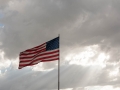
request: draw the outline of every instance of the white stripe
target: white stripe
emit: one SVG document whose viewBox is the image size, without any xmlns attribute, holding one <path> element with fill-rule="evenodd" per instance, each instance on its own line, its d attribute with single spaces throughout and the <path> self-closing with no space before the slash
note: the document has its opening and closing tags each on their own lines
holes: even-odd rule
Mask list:
<svg viewBox="0 0 120 90">
<path fill-rule="evenodd" d="M 44 45 L 46 46 L 46 43 L 40 45 L 29 49 L 27 49 L 27 50 L 35 50 L 38 49 L 44 46 Z M 23 51 L 23 52 L 25 52 Z M 26 51 L 26 50 L 25 50 Z"/>
<path fill-rule="evenodd" d="M 30 49 L 27 50 L 35 50 L 40 48 L 47 45 L 45 44 L 47 43 L 44 43 L 40 45 L 32 48 Z"/>
<path fill-rule="evenodd" d="M 27 52 L 23 54 L 27 54 L 29 55 L 25 55 L 21 54 L 20 57 L 22 57 L 33 56 L 37 54 L 39 52 L 37 52 L 33 54 L 29 54 L 33 52 Z M 47 47 L 40 49 L 41 50 L 45 49 Z M 37 51 L 39 51 L 38 49 Z"/>
<path fill-rule="evenodd" d="M 28 64 L 32 61 L 31 60 L 28 62 L 21 62 L 20 65 L 27 64 Z"/>
<path fill-rule="evenodd" d="M 56 56 L 56 57 L 44 59 L 42 60 L 49 60 L 59 58 L 59 56 Z M 41 61 L 37 61 L 35 62 L 31 64 L 34 64 L 39 63 Z"/>
<path fill-rule="evenodd" d="M 41 57 L 40 55 L 35 58 L 36 59 L 47 57 L 57 55 L 60 53 L 58 52 L 56 52 L 56 53 L 43 55 Z"/>
<path fill-rule="evenodd" d="M 59 50 L 60 49 L 55 49 L 53 50 L 42 52 L 39 54 L 44 54 L 52 52 Z"/>
<path fill-rule="evenodd" d="M 34 53 L 35 52 L 43 49 L 47 47 L 45 46 L 43 47 L 42 47 L 34 51 L 28 51 L 20 52 L 24 54 Z"/>
<path fill-rule="evenodd" d="M 33 51 L 25 51 L 22 53 L 30 53 L 28 52 L 32 53 L 43 49 L 44 48 L 46 48 L 46 45 L 43 46 Z"/>
<path fill-rule="evenodd" d="M 59 58 L 59 56 L 54 57 L 45 59 L 42 59 L 44 60 L 49 60 Z M 31 63 L 31 61 L 29 62 L 21 62 L 20 65 L 23 65 Z M 31 64 L 35 64 L 41 62 L 39 61 L 43 61 L 41 60 L 39 60 Z"/>
<path fill-rule="evenodd" d="M 52 54 L 41 55 L 37 55 L 36 57 L 26 59 L 22 59 L 19 61 L 24 61 L 29 60 L 42 58 L 51 56 L 56 55 L 60 54 L 58 53 L 60 52 L 56 52 Z"/>
<path fill-rule="evenodd" d="M 56 50 L 52 50 L 39 53 L 38 55 L 44 54 L 52 52 L 59 50 L 60 49 L 54 49 Z M 32 56 L 30 57 L 34 56 L 33 57 L 37 54 L 31 54 L 33 55 L 29 54 L 31 55 L 22 55 L 19 57 L 27 57 Z"/>
</svg>

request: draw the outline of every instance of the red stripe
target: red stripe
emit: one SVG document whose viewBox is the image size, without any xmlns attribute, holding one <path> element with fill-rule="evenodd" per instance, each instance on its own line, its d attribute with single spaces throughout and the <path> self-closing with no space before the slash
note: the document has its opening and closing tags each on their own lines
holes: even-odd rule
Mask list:
<svg viewBox="0 0 120 90">
<path fill-rule="evenodd" d="M 44 44 L 44 45 L 38 48 L 34 49 L 30 50 L 32 49 L 29 49 L 23 52 L 24 53 L 28 52 L 26 53 L 30 52 L 34 52 L 41 49 L 46 47 L 46 44 Z"/>
<path fill-rule="evenodd" d="M 40 45 L 32 48 L 31 47 L 31 51 L 33 49 L 36 49 L 45 45 L 47 43 L 44 43 Z"/>
<path fill-rule="evenodd" d="M 57 51 L 47 52 L 41 54 L 41 53 L 37 56 L 43 56 L 49 54 L 53 54 L 59 52 L 59 50 L 55 50 Z M 35 56 L 27 56 L 23 57 L 20 57 L 20 59 L 30 59 L 34 57 Z"/>
<path fill-rule="evenodd" d="M 29 66 L 36 65 L 34 64 L 29 64 L 25 65 L 20 65 L 19 68 L 20 69 L 24 67 Z"/>
<path fill-rule="evenodd" d="M 31 66 L 39 63 L 40 62 L 46 62 L 50 61 L 59 60 L 59 52 L 58 54 L 59 50 L 58 49 L 49 51 L 46 51 L 46 43 L 44 43 L 40 45 L 32 48 L 30 49 L 28 49 L 20 53 L 20 58 L 19 69 L 20 69 L 27 66 Z"/>
<path fill-rule="evenodd" d="M 33 52 L 27 52 L 25 51 L 20 53 L 20 55 L 27 55 L 34 54 L 45 49 L 46 51 L 46 47 L 44 47 L 42 48 L 37 50 Z"/>
<path fill-rule="evenodd" d="M 20 56 L 25 56 L 23 55 L 27 56 L 25 55 L 36 54 L 47 50 L 45 49 L 47 48 L 43 48 L 43 49 L 33 52 L 25 53 L 21 53 Z"/>
<path fill-rule="evenodd" d="M 29 50 L 35 50 L 39 48 L 40 47 L 44 46 L 46 43 L 44 43 L 40 45 L 32 48 L 30 49 L 26 49 Z"/>
<path fill-rule="evenodd" d="M 43 58 L 39 57 L 37 58 L 36 56 L 37 59 L 34 60 L 34 62 L 39 60 L 41 59 L 45 59 L 49 58 L 47 59 L 52 58 L 58 56 L 59 56 L 58 52 L 57 54 L 49 56 L 41 57 Z"/>
<path fill-rule="evenodd" d="M 22 52 L 19 53 L 22 54 L 28 51 L 36 51 L 37 49 L 41 49 L 38 47 L 42 47 L 45 46 L 46 43 L 44 43 L 40 45 L 32 48 L 30 49 L 28 49 Z M 25 55 L 26 55 L 26 54 L 25 53 Z"/>
<path fill-rule="evenodd" d="M 47 60 L 43 60 L 40 62 L 46 62 L 50 61 L 59 60 L 59 58 L 55 58 L 57 59 Z"/>
<path fill-rule="evenodd" d="M 31 66 L 36 64 L 37 63 L 33 64 L 25 64 L 18 66 L 20 67 Z"/>
<path fill-rule="evenodd" d="M 31 66 L 39 63 L 33 63 L 35 64 L 32 63 L 30 64 L 22 64 L 18 67 L 22 67 L 22 68 L 26 66 Z M 45 62 L 52 61 L 59 60 L 59 58 L 55 58 L 55 59 L 43 60 L 39 62 Z"/>
<path fill-rule="evenodd" d="M 58 59 L 59 54 L 55 54 L 57 55 L 54 55 L 46 57 L 36 59 L 32 62 L 30 63 L 33 63 L 37 61 L 42 61 L 40 62 L 45 61 L 47 61 L 47 60 L 44 59 L 49 59 L 48 62 L 49 60 L 53 60 L 54 57 L 57 57 Z"/>
<path fill-rule="evenodd" d="M 58 56 L 59 56 L 59 54 L 55 54 L 57 55 L 48 56 L 36 59 L 35 59 L 31 62 L 32 61 L 30 60 L 20 61 L 20 63 L 26 62 L 30 62 L 32 63 L 37 61 L 40 60 L 45 59 L 49 58 L 47 59 L 52 58 Z"/>
</svg>

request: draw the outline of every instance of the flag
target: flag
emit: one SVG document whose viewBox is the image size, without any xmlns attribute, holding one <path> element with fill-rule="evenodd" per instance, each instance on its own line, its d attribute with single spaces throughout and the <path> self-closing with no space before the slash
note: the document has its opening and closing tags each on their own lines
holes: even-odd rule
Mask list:
<svg viewBox="0 0 120 90">
<path fill-rule="evenodd" d="M 31 66 L 39 63 L 40 62 L 46 62 L 50 61 L 59 60 L 59 37 L 57 37 L 53 39 L 38 46 L 34 47 L 30 49 L 28 49 L 20 53 L 19 59 L 20 59 L 19 65 L 19 69 L 20 69 L 27 66 Z"/>
</svg>

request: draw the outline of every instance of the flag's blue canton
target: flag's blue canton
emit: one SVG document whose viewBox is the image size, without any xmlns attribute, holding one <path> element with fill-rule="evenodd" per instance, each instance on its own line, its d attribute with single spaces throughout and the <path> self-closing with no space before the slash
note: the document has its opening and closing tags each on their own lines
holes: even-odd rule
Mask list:
<svg viewBox="0 0 120 90">
<path fill-rule="evenodd" d="M 59 48 L 59 37 L 58 37 L 56 38 L 55 38 L 47 42 L 46 43 L 46 51 L 51 50 L 53 50 Z"/>
</svg>

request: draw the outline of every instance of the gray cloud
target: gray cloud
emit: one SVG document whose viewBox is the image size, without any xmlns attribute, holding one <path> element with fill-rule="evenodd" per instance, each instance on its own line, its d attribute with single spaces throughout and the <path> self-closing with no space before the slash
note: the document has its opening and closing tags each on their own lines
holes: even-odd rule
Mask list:
<svg viewBox="0 0 120 90">
<path fill-rule="evenodd" d="M 26 69 L 18 70 L 13 70 L 8 72 L 4 74 L 3 73 L 2 79 L 0 76 L 0 88 L 3 90 L 8 90 L 6 89 L 12 90 L 19 89 L 32 90 L 36 90 L 40 89 L 45 90 L 52 89 L 52 90 L 57 88 L 57 69 L 55 69 L 51 71 L 45 71 L 35 72 L 30 70 L 32 69 L 28 68 L 24 68 Z M 119 80 L 117 81 L 110 81 L 110 78 L 108 74 L 109 73 L 109 69 L 104 68 L 104 69 L 98 66 L 89 66 L 85 67 L 78 65 L 67 65 L 65 66 L 61 66 L 61 72 L 60 79 L 61 85 L 60 83 L 61 89 L 70 88 L 74 88 L 81 87 L 94 86 L 98 86 L 115 85 L 119 84 Z M 82 88 L 80 88 L 80 90 L 85 90 Z M 119 76 L 116 77 L 119 78 Z M 6 86 L 7 84 L 7 88 Z"/>
<path fill-rule="evenodd" d="M 97 67 L 98 71 L 93 69 L 96 67 L 92 67 L 72 66 L 70 67 L 64 66 L 61 72 L 68 71 L 62 75 L 61 81 L 63 81 L 61 85 L 62 88 L 73 88 L 77 89 L 77 87 L 82 87 L 98 85 L 114 85 L 119 86 L 120 79 L 119 76 L 113 77 L 109 77 L 109 73 L 116 68 L 119 68 L 119 62 L 120 56 L 119 58 L 120 51 L 119 49 L 120 45 L 119 41 L 120 31 L 119 29 L 120 25 L 120 11 L 119 0 L 113 0 L 115 1 L 109 0 L 68 0 L 34 0 L 36 1 L 30 0 L 0 0 L 0 17 L 0 24 L 4 24 L 4 28 L 0 29 L 0 50 L 5 51 L 5 58 L 8 58 L 9 60 L 14 59 L 19 56 L 19 53 L 24 50 L 38 45 L 43 43 L 55 37 L 59 34 L 61 35 L 61 62 L 64 62 L 64 57 L 75 48 L 76 49 L 84 48 L 85 46 L 89 46 L 97 44 L 100 48 L 97 52 L 104 52 L 110 55 L 110 59 L 105 62 L 112 64 L 113 62 L 117 65 L 108 65 L 103 69 L 98 68 Z M 9 71 L 15 68 L 8 69 L 10 68 L 1 68 L 2 75 L 1 80 L 1 86 L 2 90 L 11 89 L 11 90 L 16 89 L 32 89 L 45 88 L 45 85 L 51 82 L 51 79 L 56 79 L 56 76 L 51 74 L 56 72 L 56 70 L 49 72 L 40 72 L 40 74 L 29 70 L 14 71 Z M 41 66 L 45 69 L 54 68 L 57 62 L 53 62 L 50 64 L 46 63 Z M 55 88 L 56 84 L 56 80 L 48 86 L 50 88 Z M 90 73 L 97 73 L 90 78 L 86 76 L 93 75 Z M 11 80 L 15 85 L 15 87 L 12 87 Z M 49 74 L 51 76 L 46 78 L 48 79 L 43 79 Z M 26 72 L 30 73 L 26 75 L 21 73 Z M 15 77 L 19 74 L 22 74 L 20 77 Z M 36 85 L 30 85 L 33 81 Z M 40 80 L 45 82 L 44 83 L 40 83 L 39 79 Z M 78 53 L 85 49 L 82 49 L 77 52 Z M 3 59 L 0 59 L 1 63 L 3 63 Z M 22 82 L 22 86 L 19 86 L 20 82 Z M 9 87 L 4 87 L 6 83 Z M 117 81 L 113 80 L 117 77 Z M 31 80 L 27 79 L 31 77 Z M 76 71 L 79 69 L 81 71 Z M 44 77 L 41 75 L 45 75 Z M 37 80 L 37 82 L 34 81 Z M 49 82 L 46 81 L 49 80 Z"/>
<path fill-rule="evenodd" d="M 5 8 L 8 4 L 8 2 L 11 0 L 1 0 L 0 3 L 0 9 L 1 9 Z M 1 11 L 2 10 L 0 10 L 0 11 Z"/>
<path fill-rule="evenodd" d="M 6 56 L 11 57 L 17 56 L 19 52 L 27 48 L 34 47 L 32 46 L 38 45 L 56 36 L 60 33 L 61 33 L 61 45 L 73 45 L 77 43 L 79 44 L 82 43 L 86 42 L 87 45 L 100 43 L 100 41 L 104 39 L 108 41 L 109 42 L 108 38 L 110 37 L 112 38 L 114 34 L 120 32 L 116 29 L 108 29 L 116 26 L 114 25 L 117 25 L 112 23 L 114 15 L 117 15 L 116 12 L 112 12 L 112 13 L 108 12 L 109 8 L 109 5 L 111 5 L 111 3 L 107 1 L 106 2 L 100 1 L 91 1 L 91 2 L 87 0 L 87 2 L 82 0 L 82 1 L 77 0 L 75 1 L 70 0 L 68 1 L 58 1 L 60 0 L 54 1 L 37 1 L 39 0 L 33 1 L 29 1 L 25 0 L 24 2 L 22 1 L 17 2 L 17 4 L 23 4 L 27 5 L 20 10 L 19 11 L 19 7 L 20 6 L 9 9 L 4 9 L 4 15 L 5 13 L 4 19 L 3 17 L 1 21 L 5 24 L 5 26 L 2 38 L 1 36 L 1 42 L 4 44 L 0 47 L 6 52 Z M 115 23 L 117 23 L 120 21 L 116 18 L 120 18 L 118 16 L 114 18 L 119 21 Z M 110 14 L 110 16 L 106 17 L 106 14 Z M 16 4 L 15 0 L 13 2 Z M 109 31 L 109 33 L 105 32 Z M 111 19 L 112 16 L 112 21 Z"/>
</svg>

